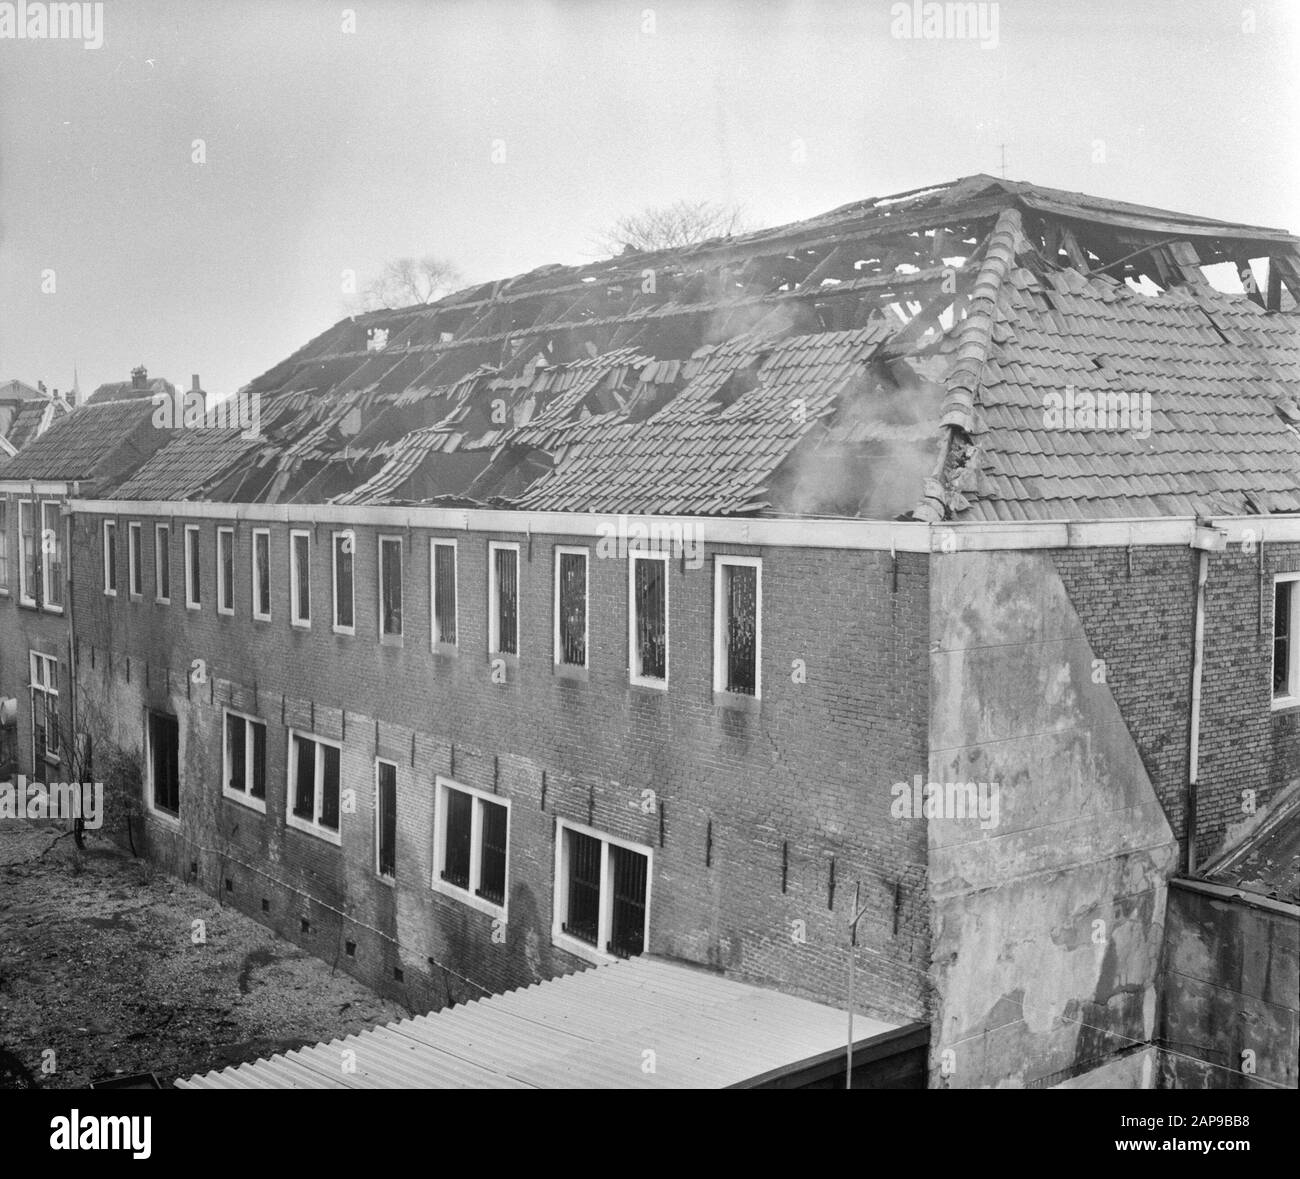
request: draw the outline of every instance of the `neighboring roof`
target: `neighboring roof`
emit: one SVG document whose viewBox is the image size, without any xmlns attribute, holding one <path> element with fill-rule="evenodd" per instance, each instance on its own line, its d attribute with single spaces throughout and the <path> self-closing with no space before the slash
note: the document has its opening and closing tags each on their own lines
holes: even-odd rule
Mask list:
<svg viewBox="0 0 1300 1179">
<path fill-rule="evenodd" d="M 1300 794 L 1296 794 L 1224 860 L 1205 874 L 1207 880 L 1236 887 L 1245 892 L 1255 893 L 1291 904 L 1300 904 Z"/>
<path fill-rule="evenodd" d="M 100 384 L 86 401 L 85 405 L 98 404 L 114 401 L 135 400 L 148 400 L 159 394 L 165 394 L 169 397 L 173 397 L 176 391 L 172 383 L 162 378 L 150 378 L 141 386 L 137 387 L 132 380 Z"/>
<path fill-rule="evenodd" d="M 199 463 L 191 481 L 145 477 L 118 492 L 133 497 L 168 487 L 178 499 L 365 504 L 441 503 L 555 511 L 983 520 L 1055 519 L 1300 511 L 1300 240 L 1282 231 L 1179 214 L 981 175 L 912 192 L 849 204 L 807 221 L 673 250 L 629 254 L 581 267 L 552 266 L 459 292 L 432 304 L 371 313 L 338 323 L 240 392 L 258 402 L 262 444 L 219 472 Z M 1059 429 L 1047 415 L 1051 396 L 1103 397 L 1138 410 L 1139 429 Z M 1270 258 L 1265 290 L 1224 296 L 1207 285 L 1202 267 Z"/>
<path fill-rule="evenodd" d="M 644 956 L 584 971 L 307 1048 L 174 1082 L 181 1089 L 572 1088 L 722 1088 L 741 1085 L 845 1045 L 847 1017 L 844 1011 L 774 991 L 737 982 L 707 971 Z M 894 1025 L 856 1015 L 852 1021 L 855 1046 L 894 1031 Z M 354 1070 L 342 1067 L 344 1051 L 354 1052 Z"/>
<path fill-rule="evenodd" d="M 222 477 L 238 467 L 260 445 L 256 440 L 245 438 L 238 429 L 192 428 L 173 431 L 173 438 L 132 471 L 126 479 L 107 498 L 162 501 L 199 497 Z"/>
<path fill-rule="evenodd" d="M 104 478 L 112 478 L 115 484 L 122 473 L 139 467 L 153 450 L 169 438 L 171 433 L 154 428 L 151 421 L 153 408 L 149 402 L 131 401 L 81 407 L 58 421 L 16 456 L 0 464 L 0 480 L 30 480 L 86 481 L 96 484 Z"/>
<path fill-rule="evenodd" d="M 9 400 L 35 400 L 48 401 L 53 399 L 50 394 L 16 379 L 11 379 L 0 384 L 0 401 Z"/>
</svg>

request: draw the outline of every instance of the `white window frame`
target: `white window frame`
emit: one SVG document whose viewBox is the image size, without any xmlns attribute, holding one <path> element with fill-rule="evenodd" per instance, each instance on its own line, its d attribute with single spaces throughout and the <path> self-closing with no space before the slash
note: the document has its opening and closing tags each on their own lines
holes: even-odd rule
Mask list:
<svg viewBox="0 0 1300 1179">
<path fill-rule="evenodd" d="M 714 692 L 738 698 L 760 700 L 762 695 L 761 669 L 762 665 L 762 558 L 727 554 L 716 554 L 714 562 L 714 593 L 713 684 Z M 750 567 L 756 569 L 755 602 L 755 689 L 753 694 L 729 691 L 726 682 L 727 667 L 725 643 L 726 621 L 725 569 L 729 567 Z"/>
<path fill-rule="evenodd" d="M 154 552 L 155 562 L 155 601 L 159 604 L 169 605 L 171 601 L 170 591 L 172 574 L 170 545 L 171 525 L 166 523 L 156 523 Z M 164 555 L 166 559 L 167 573 L 166 581 L 168 592 L 164 597 L 162 591 L 164 580 L 162 575 Z M 165 532 L 166 540 L 162 539 Z"/>
<path fill-rule="evenodd" d="M 51 575 L 51 554 L 46 550 L 45 540 L 46 522 L 45 517 L 47 508 L 53 507 L 56 512 L 56 525 L 52 530 L 55 534 L 55 543 L 62 558 L 61 564 L 64 571 L 62 581 L 59 587 L 62 594 L 66 589 L 67 554 L 65 550 L 63 522 L 59 513 L 60 503 L 56 500 L 44 500 L 40 502 L 38 526 L 41 540 L 40 550 L 42 607 L 47 611 L 61 614 L 64 610 L 64 604 L 50 601 L 50 587 L 54 580 Z"/>
<path fill-rule="evenodd" d="M 381 818 L 379 773 L 381 764 L 392 767 L 394 774 L 394 809 L 396 814 L 397 777 L 398 765 L 391 759 L 376 757 L 374 771 L 374 856 L 372 867 L 376 878 L 382 882 L 391 886 L 396 885 L 396 852 L 397 826 L 395 822 L 394 841 L 394 872 L 391 876 L 380 871 L 380 826 Z"/>
<path fill-rule="evenodd" d="M 459 615 L 459 558 L 456 540 L 431 536 L 429 557 L 431 614 L 430 621 L 431 645 L 434 650 L 459 647 L 460 630 Z M 451 548 L 452 554 L 454 598 L 453 607 L 453 621 L 456 632 L 456 642 L 450 643 L 442 639 L 438 632 L 438 614 L 436 564 L 436 553 L 439 546 Z"/>
<path fill-rule="evenodd" d="M 128 595 L 130 599 L 139 599 L 143 597 L 143 563 L 142 540 L 142 525 L 140 521 L 128 521 Z M 136 574 L 138 564 L 139 570 L 138 585 Z"/>
<path fill-rule="evenodd" d="M 270 581 L 272 574 L 270 536 L 270 528 L 256 528 L 252 530 L 252 541 L 250 549 L 251 581 L 252 599 L 251 603 L 253 620 L 271 622 L 273 610 Z M 264 614 L 258 608 L 261 600 L 261 579 L 259 575 L 258 554 L 259 538 L 264 538 L 266 546 L 267 610 Z"/>
<path fill-rule="evenodd" d="M 311 531 L 302 529 L 295 529 L 289 531 L 290 599 L 290 616 L 291 626 L 306 629 L 311 628 Z M 297 558 L 296 544 L 299 539 L 306 541 L 305 570 L 307 579 L 308 609 L 306 616 L 300 616 L 298 610 L 300 573 Z"/>
<path fill-rule="evenodd" d="M 1271 710 L 1277 710 L 1300 705 L 1300 635 L 1297 631 L 1297 624 L 1300 620 L 1297 616 L 1297 609 L 1300 605 L 1300 571 L 1279 574 L 1274 575 L 1274 609 L 1276 601 L 1276 586 L 1286 583 L 1291 584 L 1290 623 L 1292 632 L 1289 643 L 1288 654 L 1291 665 L 1288 669 L 1288 692 L 1284 695 L 1272 695 L 1271 700 Z M 1275 668 L 1272 653 L 1270 659 L 1270 690 Z M 1276 617 L 1273 626 L 1273 636 L 1276 636 Z"/>
<path fill-rule="evenodd" d="M 233 600 L 236 582 L 235 559 L 234 528 L 226 526 L 216 528 L 216 611 L 219 615 L 232 616 L 235 612 Z M 231 572 L 230 585 L 230 600 L 225 600 L 225 554 L 223 550 L 223 543 L 228 546 Z"/>
<path fill-rule="evenodd" d="M 287 759 L 285 816 L 287 825 L 338 846 L 342 843 L 344 776 L 342 743 L 289 727 L 287 737 Z M 316 778 L 314 785 L 314 819 L 310 821 L 299 817 L 294 810 L 297 781 L 297 759 L 294 755 L 294 739 L 313 741 L 318 746 L 330 746 L 339 751 L 339 830 L 334 830 L 320 823 L 325 759 L 318 750 L 314 759 Z"/>
<path fill-rule="evenodd" d="M 10 551 L 9 542 L 12 529 L 9 506 L 11 502 L 8 497 L 0 493 L 0 518 L 3 522 L 3 528 L 0 528 L 0 565 L 4 571 L 4 578 L 0 582 L 0 596 L 9 596 L 11 576 L 10 570 L 11 564 L 8 559 Z"/>
<path fill-rule="evenodd" d="M 331 572 L 332 631 L 336 634 L 355 636 L 356 608 L 355 598 L 356 558 L 357 540 L 355 530 L 347 529 L 331 532 L 332 567 Z M 352 551 L 348 554 L 351 558 L 350 601 L 349 613 L 352 619 L 352 625 L 343 625 L 339 623 L 338 571 L 339 541 L 345 538 L 351 538 Z"/>
<path fill-rule="evenodd" d="M 198 610 L 202 609 L 201 562 L 201 544 L 200 529 L 198 525 L 185 525 L 184 530 L 184 556 L 185 598 L 187 609 Z M 191 594 L 197 580 L 200 598 L 196 599 Z"/>
<path fill-rule="evenodd" d="M 397 534 L 382 534 L 377 537 L 376 555 L 377 559 L 376 576 L 377 600 L 377 633 L 381 643 L 399 645 L 404 641 L 407 610 L 407 588 L 405 582 L 405 564 L 404 537 Z M 384 632 L 384 597 L 385 585 L 383 551 L 385 543 L 396 543 L 398 547 L 401 602 L 399 617 L 399 629 L 393 633 Z"/>
<path fill-rule="evenodd" d="M 104 596 L 117 597 L 116 579 L 117 561 L 116 537 L 117 533 L 117 521 L 105 519 L 102 523 L 101 534 L 102 556 L 102 579 Z M 110 582 L 110 553 L 113 574 L 115 574 Z M 111 544 L 109 538 L 110 531 L 112 535 Z"/>
<path fill-rule="evenodd" d="M 431 885 L 434 890 L 479 911 L 504 920 L 508 917 L 511 863 L 510 839 L 511 833 L 511 801 L 504 796 L 442 776 L 438 774 L 435 778 L 434 833 L 434 852 Z M 482 806 L 484 802 L 506 807 L 506 858 L 503 903 L 499 905 L 478 895 L 476 890 L 481 884 L 482 854 Z M 455 790 L 471 796 L 470 863 L 468 889 L 442 879 L 446 858 L 446 820 L 448 808 L 446 795 L 448 790 Z"/>
<path fill-rule="evenodd" d="M 633 551 L 628 554 L 628 665 L 629 682 L 634 685 L 662 690 L 668 689 L 671 672 L 670 647 L 670 570 L 668 554 L 645 551 Z M 664 564 L 664 678 L 660 679 L 641 675 L 638 669 L 639 653 L 637 643 L 635 577 L 636 564 L 637 560 L 658 560 Z"/>
<path fill-rule="evenodd" d="M 36 757 L 35 734 L 36 708 L 35 697 L 38 692 L 45 698 L 44 708 L 48 717 L 52 700 L 57 724 L 61 726 L 64 722 L 59 713 L 58 658 L 33 649 L 29 649 L 29 704 L 31 711 L 31 731 L 32 771 L 34 777 L 44 777 L 44 767 L 49 764 L 61 765 L 61 756 L 57 751 L 43 758 Z"/>
<path fill-rule="evenodd" d="M 600 948 L 608 944 L 612 921 L 613 899 L 609 847 L 617 845 L 647 857 L 644 931 L 642 955 L 650 953 L 650 925 L 654 871 L 654 853 L 651 847 L 616 837 L 586 825 L 557 817 L 554 868 L 552 943 L 574 955 L 596 963 L 618 962 L 620 958 Z M 563 931 L 568 914 L 568 867 L 566 829 L 601 841 L 600 913 L 596 947 Z"/>
<path fill-rule="evenodd" d="M 585 547 L 556 545 L 554 549 L 553 638 L 553 655 L 555 666 L 576 669 L 588 669 L 590 660 L 590 624 L 591 618 L 590 577 L 591 563 L 589 550 Z M 563 663 L 561 656 L 560 596 L 562 559 L 563 555 L 581 555 L 584 559 L 584 660 L 582 664 Z"/>
<path fill-rule="evenodd" d="M 521 651 L 522 609 L 522 568 L 520 560 L 520 545 L 515 542 L 503 542 L 491 541 L 488 545 L 487 580 L 488 586 L 488 655 L 508 659 L 518 659 Z M 511 551 L 515 555 L 516 581 L 515 652 L 502 652 L 500 643 L 498 602 L 499 594 L 495 574 L 496 565 L 495 557 L 496 551 Z"/>
<path fill-rule="evenodd" d="M 23 510 L 25 505 L 29 510 L 29 530 L 33 527 L 37 530 L 33 539 L 33 546 L 38 545 L 40 532 L 37 501 L 19 499 L 18 504 L 18 523 L 19 603 L 25 606 L 36 607 L 35 589 L 27 584 L 27 564 L 25 550 L 25 535 L 23 527 Z M 39 555 L 39 548 L 33 547 L 34 557 Z M 35 570 L 35 562 L 33 562 L 33 573 Z"/>
<path fill-rule="evenodd" d="M 146 807 L 152 817 L 176 828 L 180 828 L 180 770 L 184 763 L 183 753 L 181 745 L 182 733 L 179 717 L 153 709 L 145 708 L 144 713 L 144 736 L 143 745 L 145 761 L 145 774 L 147 781 L 145 792 Z M 178 809 L 176 813 L 161 808 L 155 805 L 156 785 L 154 778 L 154 761 L 152 753 L 152 733 L 151 716 L 155 714 L 169 717 L 177 723 L 177 758 L 178 766 L 177 805 Z"/>
<path fill-rule="evenodd" d="M 262 814 L 267 810 L 265 797 L 259 799 L 251 794 L 252 774 L 254 763 L 254 745 L 248 725 L 255 724 L 262 726 L 267 735 L 264 741 L 264 750 L 268 755 L 268 764 L 264 766 L 264 795 L 269 775 L 269 727 L 264 719 L 227 708 L 223 708 L 221 737 L 222 751 L 222 795 L 227 798 Z M 244 721 L 245 727 L 245 781 L 248 787 L 244 792 L 231 788 L 227 738 L 227 728 L 231 717 Z"/>
</svg>

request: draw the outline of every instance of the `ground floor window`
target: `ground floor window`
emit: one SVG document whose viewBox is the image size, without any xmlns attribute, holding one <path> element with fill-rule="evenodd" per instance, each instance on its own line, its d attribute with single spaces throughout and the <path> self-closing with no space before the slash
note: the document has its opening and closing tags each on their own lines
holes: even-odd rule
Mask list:
<svg viewBox="0 0 1300 1179">
<path fill-rule="evenodd" d="M 339 842 L 340 762 L 340 745 L 319 738 L 291 731 L 289 755 L 289 794 L 290 804 L 287 820 L 290 825 L 320 836 L 333 842 Z"/>
<path fill-rule="evenodd" d="M 649 913 L 650 849 L 616 840 L 590 829 L 562 822 L 557 847 L 556 898 L 556 932 L 563 938 L 571 938 L 602 953 L 622 957 L 636 956 L 645 950 Z"/>
<path fill-rule="evenodd" d="M 148 715 L 148 761 L 153 808 L 175 816 L 179 814 L 179 729 L 177 717 L 151 711 Z"/>
<path fill-rule="evenodd" d="M 434 887 L 488 912 L 504 914 L 506 903 L 508 857 L 509 800 L 439 777 L 435 819 L 435 846 Z"/>
</svg>

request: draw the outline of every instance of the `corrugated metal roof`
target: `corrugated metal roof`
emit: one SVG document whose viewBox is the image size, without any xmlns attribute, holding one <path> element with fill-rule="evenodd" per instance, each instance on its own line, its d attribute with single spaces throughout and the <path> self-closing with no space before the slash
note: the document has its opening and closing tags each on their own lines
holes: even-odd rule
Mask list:
<svg viewBox="0 0 1300 1179">
<path fill-rule="evenodd" d="M 176 1081 L 181 1089 L 375 1088 L 720 1088 L 738 1085 L 845 1045 L 847 1013 L 818 1003 L 739 982 L 699 969 L 644 956 L 581 972 L 274 1057 Z M 853 1022 L 855 1044 L 892 1032 L 896 1025 L 856 1015 Z"/>
</svg>

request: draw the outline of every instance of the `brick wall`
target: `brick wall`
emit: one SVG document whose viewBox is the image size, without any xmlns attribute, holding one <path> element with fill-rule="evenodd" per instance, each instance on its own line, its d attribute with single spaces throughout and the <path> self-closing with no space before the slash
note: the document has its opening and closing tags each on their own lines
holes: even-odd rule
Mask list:
<svg viewBox="0 0 1300 1179">
<path fill-rule="evenodd" d="M 1057 551 L 1055 562 L 1096 653 L 1106 661 L 1106 676 L 1176 836 L 1187 846 L 1186 798 L 1198 551 L 1174 547 L 1135 547 L 1130 557 L 1124 548 Z M 1243 807 L 1248 789 L 1255 791 L 1253 804 L 1258 812 L 1300 774 L 1300 709 L 1271 710 L 1273 575 L 1300 569 L 1300 544 L 1264 545 L 1262 609 L 1260 548 L 1246 553 L 1239 544 L 1209 556 L 1206 590 L 1197 821 L 1197 862 L 1203 864 L 1248 816 Z"/>
<path fill-rule="evenodd" d="M 901 1021 L 925 1017 L 928 939 L 924 826 L 889 819 L 890 785 L 926 768 L 927 558 L 900 554 L 896 579 L 889 554 L 730 547 L 708 551 L 701 569 L 669 564 L 669 690 L 629 687 L 627 673 L 627 561 L 599 558 L 594 538 L 458 533 L 459 648 L 454 656 L 430 652 L 429 531 L 389 528 L 404 539 L 404 631 L 401 647 L 378 642 L 377 528 L 356 526 L 356 637 L 330 633 L 331 526 L 317 526 L 312 546 L 312 628 L 289 626 L 288 526 L 271 526 L 272 621 L 251 620 L 251 524 L 240 523 L 235 538 L 235 615 L 216 615 L 215 519 L 201 521 L 203 609 L 185 609 L 181 518 L 171 529 L 172 605 L 154 603 L 153 519 L 143 519 L 145 594 L 106 598 L 99 583 L 99 515 L 77 519 L 75 586 L 81 672 L 89 688 L 111 702 L 122 739 L 139 743 L 145 705 L 167 709 L 181 720 L 181 821 L 149 820 L 150 853 L 183 875 L 194 865 L 204 887 L 370 983 L 404 991 L 414 1008 L 436 1007 L 577 968 L 583 962 L 551 944 L 556 816 L 653 849 L 650 949 L 828 1001 L 842 1001 L 847 969 L 845 924 L 857 881 L 869 910 L 859 927 L 857 996 L 862 1010 Z M 510 799 L 509 922 L 494 935 L 493 918 L 430 888 L 435 774 Z M 713 557 L 716 550 L 763 557 L 762 701 L 755 709 L 716 704 L 712 689 Z M 289 726 L 343 740 L 342 782 L 357 795 L 338 848 L 284 823 Z M 553 547 L 578 544 L 591 550 L 589 674 L 584 682 L 555 675 L 552 651 Z M 226 704 L 267 722 L 269 778 L 265 816 L 221 796 L 221 710 Z M 487 653 L 487 545 L 494 538 L 520 543 L 520 654 L 497 683 Z M 392 887 L 374 873 L 374 759 L 377 752 L 398 764 L 397 880 Z M 205 683 L 187 677 L 200 659 Z"/>
</svg>

